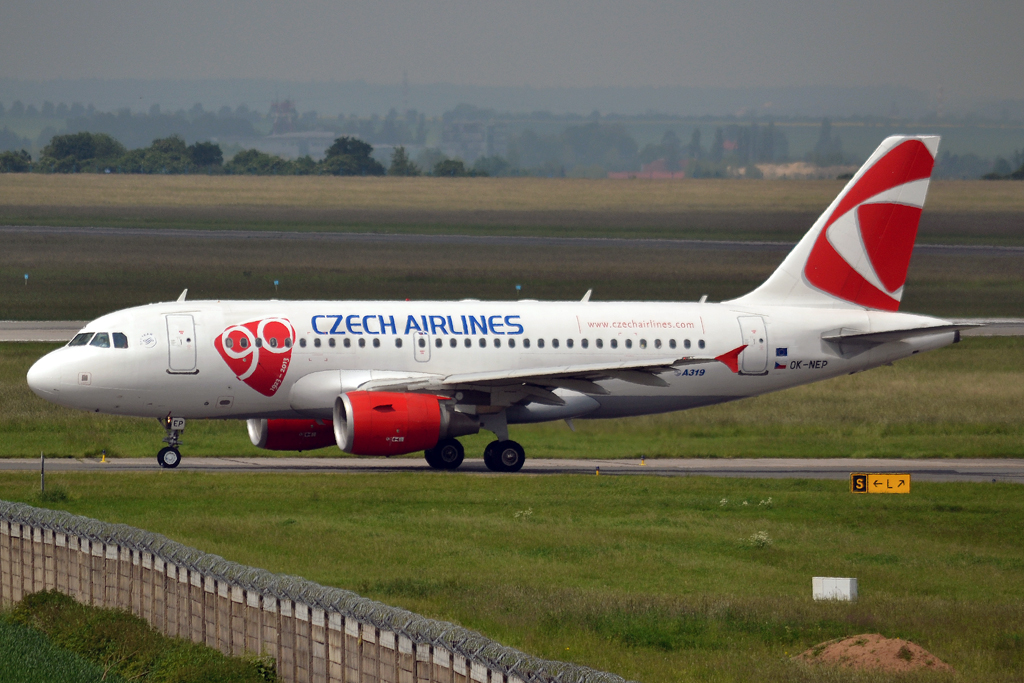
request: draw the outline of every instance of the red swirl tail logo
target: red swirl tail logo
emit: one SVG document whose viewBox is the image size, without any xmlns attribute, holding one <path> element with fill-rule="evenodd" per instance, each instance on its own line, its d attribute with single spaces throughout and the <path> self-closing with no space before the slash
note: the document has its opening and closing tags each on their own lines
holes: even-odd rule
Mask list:
<svg viewBox="0 0 1024 683">
<path fill-rule="evenodd" d="M 295 332 L 289 320 L 281 318 L 268 318 L 227 327 L 214 341 L 214 345 L 229 367 L 240 380 L 261 394 L 272 397 L 280 387 L 286 375 L 290 363 Z"/>
<path fill-rule="evenodd" d="M 934 162 L 933 154 L 920 140 L 907 140 L 895 146 L 879 158 L 845 194 L 827 220 L 816 240 L 805 265 L 804 274 L 809 284 L 831 295 L 866 307 L 894 311 L 898 309 Z"/>
</svg>

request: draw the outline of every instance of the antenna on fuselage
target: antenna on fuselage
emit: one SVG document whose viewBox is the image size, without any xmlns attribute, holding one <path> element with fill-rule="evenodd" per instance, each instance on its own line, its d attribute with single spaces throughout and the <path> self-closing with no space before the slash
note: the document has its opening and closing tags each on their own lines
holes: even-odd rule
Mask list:
<svg viewBox="0 0 1024 683">
<path fill-rule="evenodd" d="M 589 302 L 590 297 L 592 293 L 592 289 L 588 289 L 588 290 L 580 301 L 584 303 Z"/>
<path fill-rule="evenodd" d="M 185 288 L 177 299 L 176 302 L 181 302 L 185 301 L 188 290 L 189 289 Z"/>
</svg>

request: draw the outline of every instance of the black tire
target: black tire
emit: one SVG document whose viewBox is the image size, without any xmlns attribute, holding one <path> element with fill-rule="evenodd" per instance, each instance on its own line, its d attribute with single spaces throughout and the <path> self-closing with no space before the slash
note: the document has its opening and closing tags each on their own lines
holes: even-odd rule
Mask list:
<svg viewBox="0 0 1024 683">
<path fill-rule="evenodd" d="M 483 453 L 485 466 L 490 470 L 496 472 L 502 471 L 497 455 L 497 448 L 501 443 L 500 441 L 496 440 L 488 444 Z"/>
<path fill-rule="evenodd" d="M 424 456 L 428 465 L 433 469 L 443 469 L 442 465 L 438 458 L 436 447 L 424 451 Z"/>
<path fill-rule="evenodd" d="M 494 450 L 500 471 L 507 472 L 517 472 L 522 469 L 525 462 L 525 452 L 522 446 L 514 441 L 509 440 L 500 442 Z"/>
<path fill-rule="evenodd" d="M 441 469 L 450 470 L 455 470 L 461 465 L 464 459 L 464 448 L 458 440 L 453 438 L 449 438 L 443 440 L 437 444 L 433 450 L 437 461 Z"/>
<path fill-rule="evenodd" d="M 158 451 L 157 460 L 161 467 L 166 468 L 175 468 L 180 464 L 181 458 L 180 452 L 176 449 L 172 447 L 166 447 Z"/>
</svg>

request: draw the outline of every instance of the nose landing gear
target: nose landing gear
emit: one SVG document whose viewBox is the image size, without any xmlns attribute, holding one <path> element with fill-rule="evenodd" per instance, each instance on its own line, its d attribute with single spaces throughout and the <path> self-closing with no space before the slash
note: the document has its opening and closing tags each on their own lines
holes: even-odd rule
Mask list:
<svg viewBox="0 0 1024 683">
<path fill-rule="evenodd" d="M 172 418 L 169 414 L 162 422 L 167 434 L 163 441 L 169 445 L 160 450 L 157 455 L 157 461 L 162 468 L 173 468 L 177 467 L 181 460 L 181 455 L 179 450 L 179 446 L 181 442 L 180 437 L 185 427 L 185 422 L 184 418 Z"/>
</svg>

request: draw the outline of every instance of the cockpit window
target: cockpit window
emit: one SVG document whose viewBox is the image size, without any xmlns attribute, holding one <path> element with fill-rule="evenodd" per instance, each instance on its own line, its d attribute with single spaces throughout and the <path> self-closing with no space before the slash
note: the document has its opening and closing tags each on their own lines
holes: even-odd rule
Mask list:
<svg viewBox="0 0 1024 683">
<path fill-rule="evenodd" d="M 112 334 L 115 349 L 116 348 L 128 348 L 128 341 L 127 336 L 123 333 L 116 332 Z"/>
<path fill-rule="evenodd" d="M 103 348 L 109 348 L 110 344 L 109 333 L 97 333 L 90 344 L 92 346 Z"/>
<path fill-rule="evenodd" d="M 69 342 L 68 346 L 82 346 L 88 344 L 89 340 L 92 338 L 94 333 L 90 332 L 84 332 L 78 334 Z"/>
</svg>

